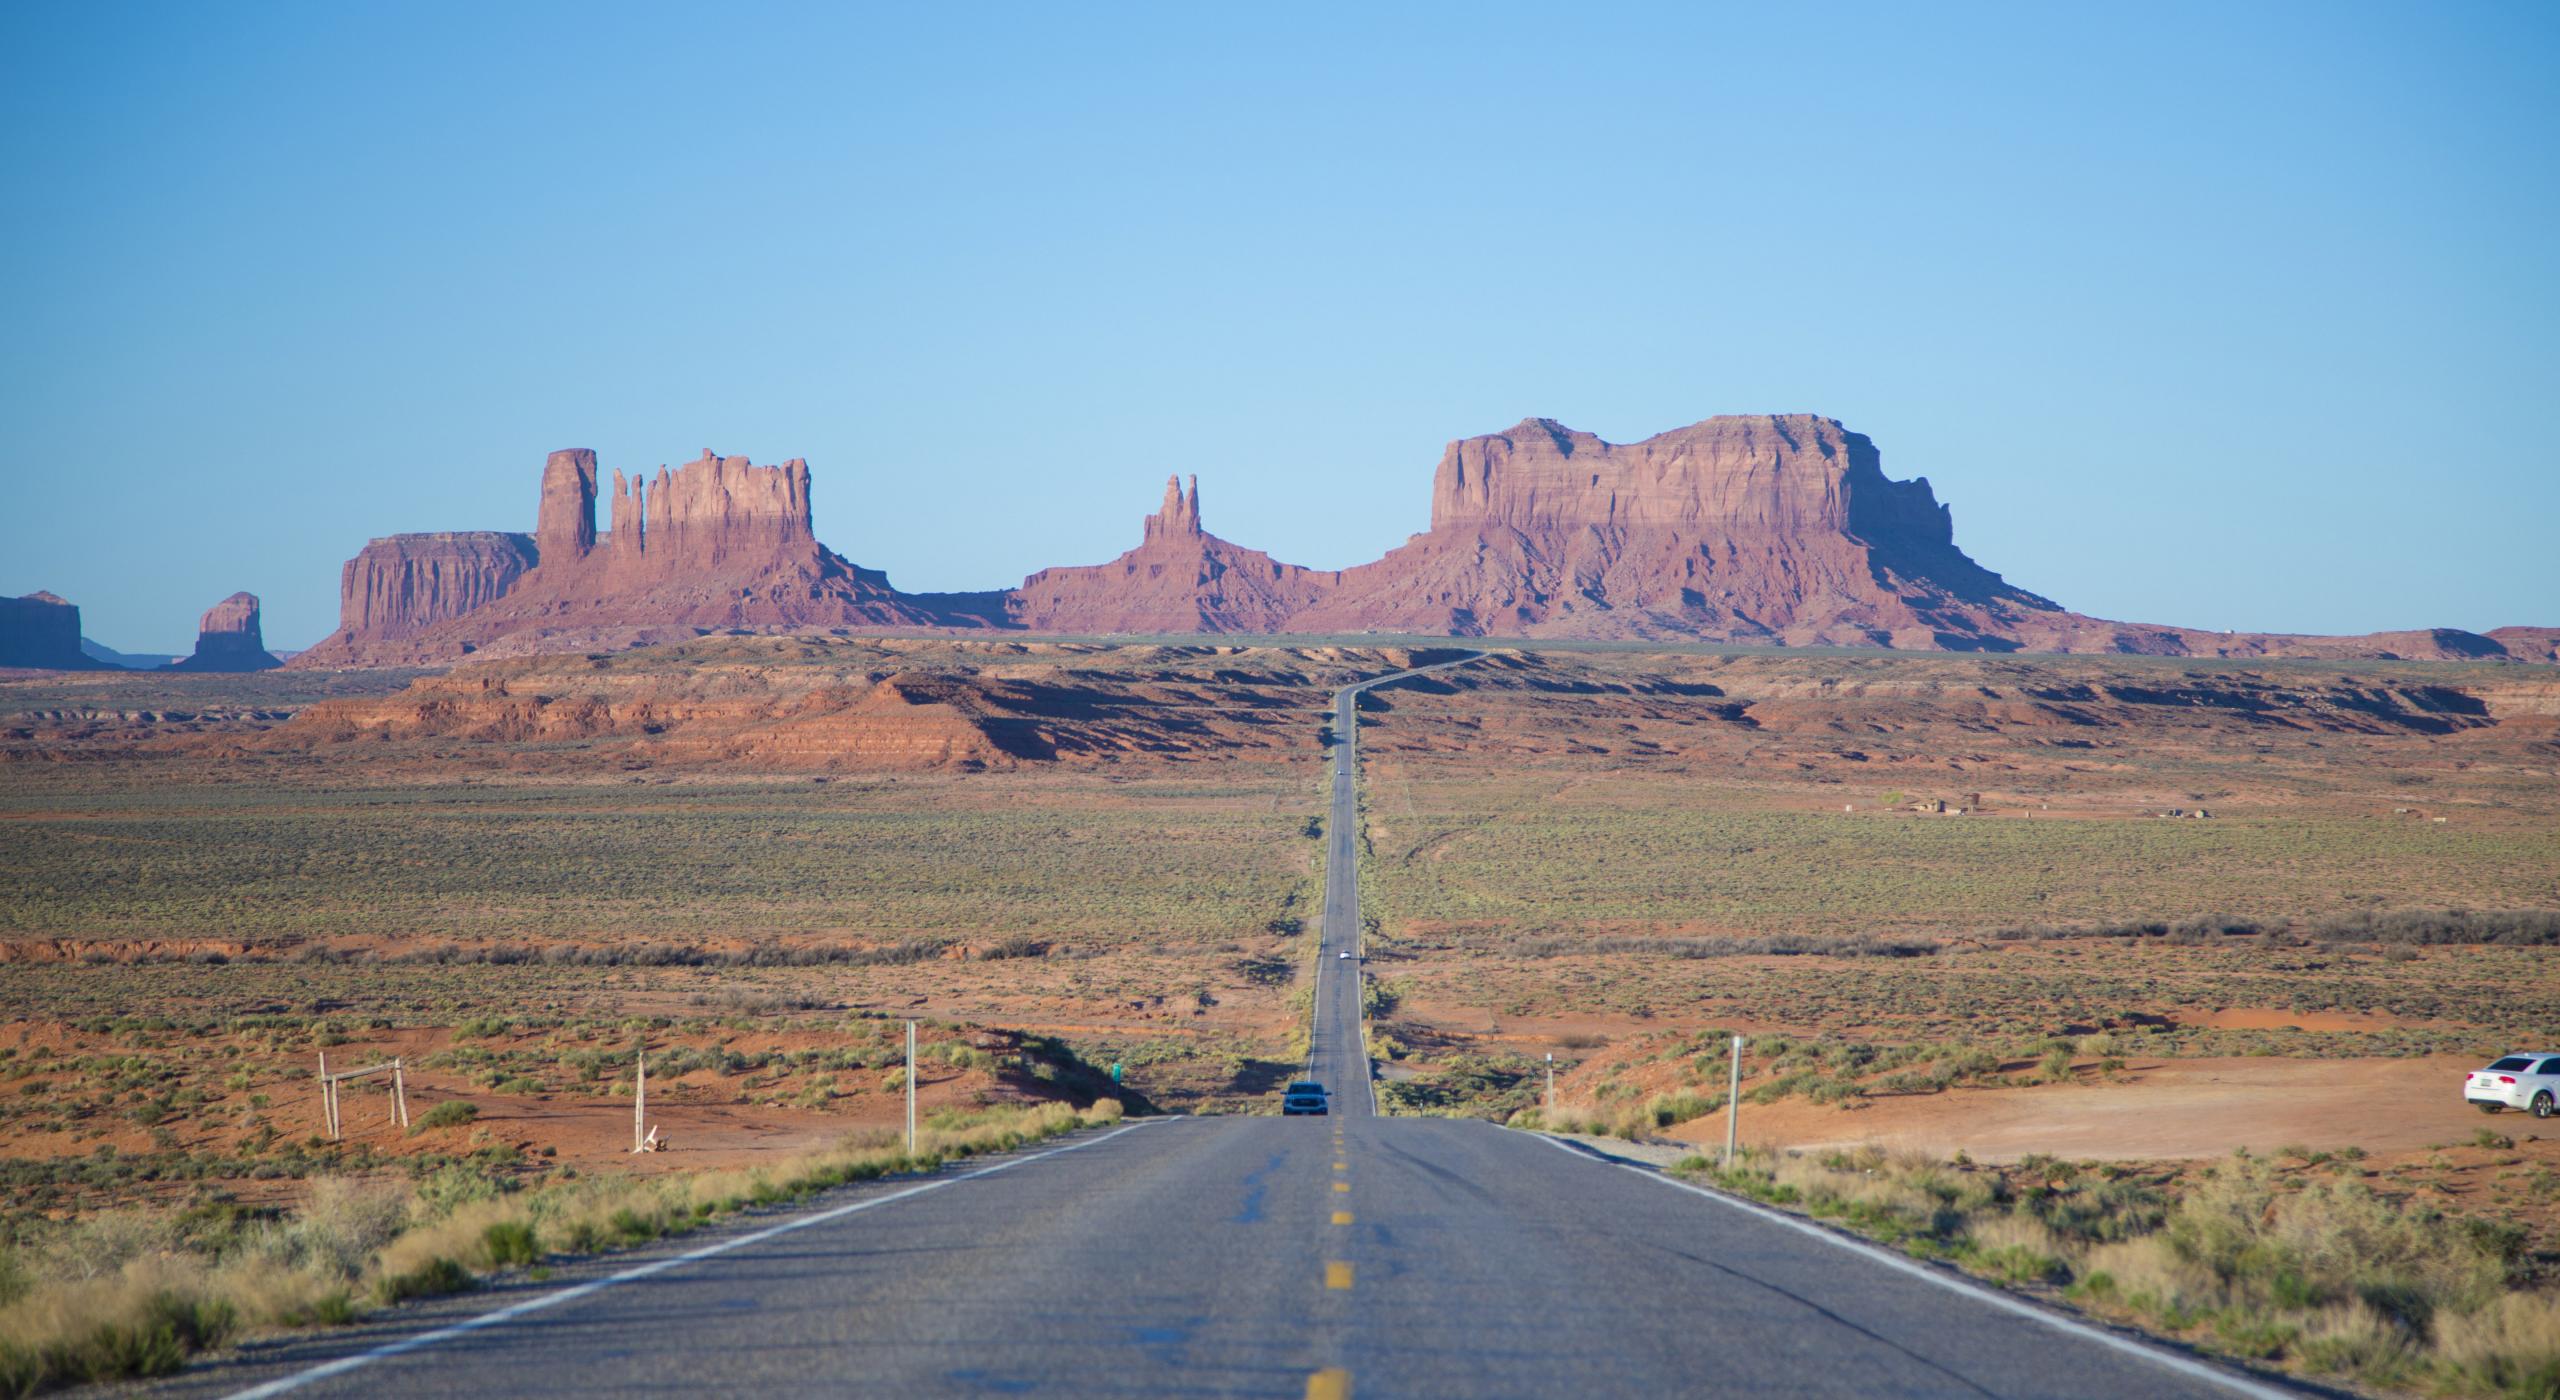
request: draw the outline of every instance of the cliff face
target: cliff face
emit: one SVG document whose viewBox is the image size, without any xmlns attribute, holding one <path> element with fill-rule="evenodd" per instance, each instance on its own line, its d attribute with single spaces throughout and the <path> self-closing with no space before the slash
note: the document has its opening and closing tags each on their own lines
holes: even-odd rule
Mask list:
<svg viewBox="0 0 2560 1400">
<path fill-rule="evenodd" d="M 1871 441 L 1827 418 L 1793 415 L 1714 418 L 1631 445 L 1616 445 L 1541 418 L 1447 447 L 1435 478 L 1432 528 L 1377 562 L 1344 571 L 1340 589 L 1292 625 L 1296 631 L 1381 630 L 1452 633 L 1703 638 L 1768 643 L 2001 649 L 2007 632 L 2032 619 L 2068 617 L 2052 602 L 2007 584 L 1954 548 L 1950 516 L 1924 481 L 1889 481 Z"/>
<path fill-rule="evenodd" d="M 103 669 L 105 664 L 88 656 L 83 649 L 79 609 L 51 592 L 41 591 L 18 598 L 0 598 L 0 666 L 76 670 Z"/>
<path fill-rule="evenodd" d="M 461 655 L 507 637 L 522 645 L 550 637 L 572 646 L 653 630 L 660 636 L 686 629 L 937 625 L 942 616 L 891 588 L 883 574 L 857 567 L 815 541 L 810 522 L 810 477 L 806 463 L 796 459 L 774 468 L 712 453 L 648 480 L 614 472 L 610 531 L 600 536 L 592 528 L 598 481 L 592 452 L 553 453 L 544 472 L 535 565 L 494 601 L 421 630 L 408 647 L 420 660 Z"/>
<path fill-rule="evenodd" d="M 570 449 L 549 453 L 542 478 L 534 540 L 536 552 L 543 558 L 564 561 L 583 558 L 595 545 L 594 508 L 598 484 L 596 455 L 591 449 Z"/>
<path fill-rule="evenodd" d="M 2347 638 L 2224 633 L 2092 619 L 2009 583 L 1956 547 L 1951 516 L 1925 479 L 1891 480 L 1871 440 L 1818 415 L 1722 416 L 1623 446 L 1542 418 L 1447 446 L 1435 475 L 1430 528 L 1379 560 L 1334 573 L 1285 564 L 1206 532 L 1197 482 L 1171 481 L 1137 548 L 1104 565 L 1043 569 L 1006 592 L 905 595 L 814 539 L 807 463 L 765 467 L 713 453 L 653 476 L 611 473 L 608 532 L 594 529 L 602 482 L 591 450 L 553 452 L 542 469 L 535 535 L 455 534 L 379 539 L 345 569 L 341 631 L 293 665 L 438 664 L 471 654 L 604 649 L 689 638 L 705 630 L 1004 628 L 1069 634 L 1330 633 L 1544 636 L 1948 650 L 2133 653 L 2170 656 L 2553 660 L 2560 650 L 2542 628 L 2501 629 L 2508 641 L 2444 628 Z"/>
<path fill-rule="evenodd" d="M 518 533 L 476 531 L 405 534 L 373 540 L 341 569 L 341 627 L 327 639 L 294 659 L 302 667 L 352 664 L 390 644 L 407 641 L 436 624 L 486 606 L 505 594 L 539 559 L 533 537 Z"/>
<path fill-rule="evenodd" d="M 1141 545 L 1105 565 L 1052 568 L 1030 575 L 1008 600 L 1005 614 L 1012 625 L 1045 632 L 1073 634 L 1188 634 L 1204 632 L 1269 633 L 1283 631 L 1289 619 L 1324 596 L 1339 576 L 1282 563 L 1209 534 L 1202 525 L 1196 476 L 1187 489 L 1179 478 L 1169 479 L 1161 511 L 1145 518 Z"/>
<path fill-rule="evenodd" d="M 170 664 L 167 670 L 193 672 L 249 672 L 276 668 L 284 664 L 263 648 L 260 599 L 244 591 L 228 596 L 203 615 L 194 652 L 190 657 Z"/>
</svg>

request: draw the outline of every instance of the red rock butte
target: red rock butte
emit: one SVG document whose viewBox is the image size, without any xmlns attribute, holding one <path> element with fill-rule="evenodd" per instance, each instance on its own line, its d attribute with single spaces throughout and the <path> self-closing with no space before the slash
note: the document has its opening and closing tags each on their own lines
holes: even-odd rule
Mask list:
<svg viewBox="0 0 2560 1400">
<path fill-rule="evenodd" d="M 1051 568 L 1030 575 L 1006 600 L 1007 620 L 1023 629 L 1055 634 L 1269 634 L 1288 630 L 1289 620 L 1324 596 L 1339 576 L 1281 563 L 1208 533 L 1203 527 L 1196 476 L 1187 489 L 1178 477 L 1168 480 L 1162 510 L 1145 518 L 1140 546 L 1104 565 Z"/>
<path fill-rule="evenodd" d="M 81 648 L 82 631 L 79 608 L 47 590 L 13 598 L 0 598 L 0 667 L 72 670 L 104 669 L 104 665 L 89 657 Z"/>
<path fill-rule="evenodd" d="M 213 606 L 201 618 L 196 646 L 191 656 L 172 663 L 163 669 L 184 672 L 246 672 L 274 669 L 284 664 L 263 647 L 260 599 L 246 591 L 234 593 Z"/>
<path fill-rule="evenodd" d="M 592 450 L 554 451 L 543 466 L 534 533 L 468 532 L 374 539 L 342 572 L 340 629 L 292 665 L 439 664 L 476 651 L 586 650 L 678 639 L 717 629 L 993 630 L 1077 635 L 1386 634 L 1638 639 L 1952 650 L 2405 658 L 2555 658 L 2551 628 L 2501 629 L 2514 643 L 2448 628 L 2336 638 L 2214 632 L 2092 619 L 2006 581 L 1956 546 L 1951 514 L 1925 481 L 1887 478 L 1873 441 L 1815 414 L 1721 416 L 1622 446 L 1541 418 L 1447 445 L 1436 473 L 1429 528 L 1379 560 L 1334 572 L 1294 566 L 1207 532 L 1197 479 L 1172 479 L 1134 549 L 1105 564 L 1042 569 L 1005 592 L 912 595 L 828 549 L 812 533 L 810 468 L 798 458 L 770 468 L 712 452 L 656 475 L 612 473 L 606 531 L 595 529 L 601 482 Z"/>
</svg>

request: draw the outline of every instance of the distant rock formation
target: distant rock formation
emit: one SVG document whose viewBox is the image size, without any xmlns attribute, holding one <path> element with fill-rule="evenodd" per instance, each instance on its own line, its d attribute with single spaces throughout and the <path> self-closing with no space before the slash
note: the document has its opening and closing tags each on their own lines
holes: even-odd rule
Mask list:
<svg viewBox="0 0 2560 1400">
<path fill-rule="evenodd" d="M 2483 635 L 2498 644 L 2509 655 L 2521 660 L 2540 662 L 2560 663 L 2560 627 L 2510 626 L 2492 629 Z"/>
<path fill-rule="evenodd" d="M 83 654 L 93 660 L 115 668 L 131 670 L 156 670 L 183 658 L 169 654 L 141 654 L 125 653 L 83 636 L 80 643 Z"/>
<path fill-rule="evenodd" d="M 1667 640 L 1928 650 L 2126 653 L 2169 656 L 2555 660 L 2554 629 L 2501 629 L 2502 638 L 2442 628 L 2338 638 L 2216 632 L 2090 618 L 2004 580 L 1955 545 L 1951 514 L 1926 481 L 1887 478 L 1874 443 L 1827 417 L 1803 415 L 1724 415 L 1622 446 L 1543 418 L 1447 445 L 1435 478 L 1430 528 L 1378 560 L 1337 572 L 1285 564 L 1205 531 L 1197 482 L 1171 481 L 1137 548 L 1104 565 L 1041 569 L 1007 592 L 910 595 L 822 546 L 812 534 L 809 467 L 798 458 L 773 468 L 714 453 L 651 477 L 612 472 L 606 532 L 594 528 L 603 483 L 594 452 L 572 448 L 545 460 L 534 534 L 398 535 L 371 543 L 344 571 L 340 630 L 292 662 L 297 667 L 448 663 L 464 655 L 610 649 L 690 638 L 706 631 L 989 629 L 1071 634 L 1404 634 Z"/>
<path fill-rule="evenodd" d="M 886 628 L 989 625 L 966 595 L 945 606 L 897 592 L 878 571 L 862 569 L 817 543 L 811 528 L 810 471 L 802 459 L 767 468 L 705 450 L 699 459 L 649 479 L 613 471 L 609 532 L 593 529 L 601 482 L 592 450 L 551 452 L 544 467 L 532 544 L 511 562 L 499 545 L 479 547 L 462 575 L 468 587 L 436 593 L 434 606 L 413 608 L 392 626 L 376 626 L 356 604 L 366 578 L 391 574 L 392 551 L 376 541 L 379 570 L 361 555 L 347 567 L 340 631 L 293 663 L 300 668 L 361 664 L 434 664 L 475 652 L 504 637 L 518 650 L 667 640 L 690 631 L 732 628 L 767 630 L 847 626 Z M 472 535 L 469 540 L 522 540 L 522 536 Z"/>
<path fill-rule="evenodd" d="M 586 557 L 596 542 L 593 510 L 599 482 L 595 453 L 589 449 L 570 449 L 549 453 L 541 485 L 534 542 L 537 553 L 544 558 L 566 563 Z"/>
<path fill-rule="evenodd" d="M 1431 529 L 1376 562 L 1344 571 L 1340 589 L 1291 625 L 1301 631 L 1391 630 L 1420 633 L 1695 638 L 1770 644 L 2004 649 L 2018 627 L 2067 616 L 2055 603 L 2008 584 L 1953 546 L 1951 518 L 1924 481 L 1887 480 L 1872 442 L 1825 417 L 1793 415 L 1715 418 L 1623 447 L 1542 418 L 1448 446 L 1436 474 Z"/>
<path fill-rule="evenodd" d="M 193 655 L 171 664 L 164 669 L 188 672 L 246 672 L 273 669 L 284 664 L 263 648 L 260 599 L 246 591 L 234 593 L 203 614 Z"/>
<path fill-rule="evenodd" d="M 83 649 L 79 609 L 53 593 L 40 591 L 17 598 L 0 598 L 0 667 L 14 667 L 77 670 L 102 669 L 106 664 L 88 656 Z"/>
<path fill-rule="evenodd" d="M 294 658 L 301 668 L 363 664 L 398 653 L 399 647 L 437 624 L 492 604 L 534 567 L 538 557 L 533 537 L 519 533 L 474 531 L 400 534 L 373 540 L 342 568 L 340 626 L 328 638 Z"/>
<path fill-rule="evenodd" d="M 1014 626 L 1047 633 L 1114 634 L 1276 633 L 1284 629 L 1289 619 L 1321 598 L 1339 576 L 1280 562 L 1207 533 L 1202 524 L 1196 476 L 1187 489 L 1179 478 L 1169 478 L 1161 511 L 1145 518 L 1141 545 L 1105 565 L 1052 568 L 1030 575 L 1008 601 L 1005 614 Z"/>
</svg>

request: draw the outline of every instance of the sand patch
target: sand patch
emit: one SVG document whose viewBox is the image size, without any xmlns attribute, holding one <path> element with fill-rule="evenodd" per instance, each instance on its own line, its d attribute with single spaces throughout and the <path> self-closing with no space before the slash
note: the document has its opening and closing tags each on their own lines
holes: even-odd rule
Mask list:
<svg viewBox="0 0 2560 1400">
<path fill-rule="evenodd" d="M 2485 1125 L 2521 1138 L 2541 1125 L 2527 1115 L 2510 1112 L 2490 1118 L 2460 1102 L 2461 1075 L 2478 1066 L 2466 1057 L 2333 1061 L 2260 1058 L 2137 1062 L 2116 1082 L 2005 1088 L 1961 1088 L 1934 1095 L 1880 1097 L 1852 1110 L 1793 1100 L 1742 1108 L 1742 1135 L 1748 1143 L 1785 1148 L 1830 1148 L 1867 1144 L 1944 1156 L 1962 1151 L 1983 1162 L 2011 1161 L 2038 1152 L 2069 1159 L 2165 1159 L 2222 1156 L 2241 1146 L 2258 1153 L 2296 1144 L 2323 1151 L 2353 1145 L 2373 1151 L 2405 1150 L 2464 1140 Z M 1678 1140 L 1721 1145 L 1725 1121 L 1720 1113 L 1669 1130 Z M 2560 1136 L 2560 1120 L 2554 1120 L 2547 1135 Z"/>
</svg>

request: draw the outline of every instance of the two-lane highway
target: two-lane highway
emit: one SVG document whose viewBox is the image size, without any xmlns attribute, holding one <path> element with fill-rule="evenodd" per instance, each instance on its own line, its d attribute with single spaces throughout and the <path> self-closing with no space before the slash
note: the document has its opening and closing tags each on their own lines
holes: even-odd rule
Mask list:
<svg viewBox="0 0 2560 1400">
<path fill-rule="evenodd" d="M 1326 1086 L 1336 1115 L 1367 1116 L 1376 1112 L 1372 1069 L 1365 1041 L 1361 987 L 1365 972 L 1361 939 L 1363 924 L 1357 880 L 1360 833 L 1357 772 L 1358 698 L 1367 691 L 1481 660 L 1486 653 L 1475 652 L 1451 660 L 1383 675 L 1343 687 L 1334 694 L 1330 725 L 1333 738 L 1326 840 L 1326 886 L 1312 1008 L 1307 1076 Z"/>
<path fill-rule="evenodd" d="M 1532 1135 L 1477 1121 L 1375 1117 L 1359 1023 L 1358 953 L 1356 692 L 1418 673 L 1400 672 L 1338 693 L 1326 913 L 1312 1053 L 1342 1112 L 1330 1118 L 1235 1117 L 1161 1120 L 1105 1131 L 926 1180 L 851 1187 L 805 1212 L 753 1219 L 631 1261 L 572 1262 L 553 1286 L 515 1285 L 498 1298 L 444 1300 L 348 1331 L 298 1339 L 165 1383 L 173 1393 L 343 1396 L 684 1395 L 1463 1397 L 1477 1396 L 2274 1397 L 2294 1392 L 2067 1318 L 1809 1225 Z"/>
<path fill-rule="evenodd" d="M 297 1343 L 269 1361 L 180 1377 L 173 1390 L 206 1395 L 265 1381 L 324 1396 L 688 1395 L 1456 1396 L 1659 1395 L 2191 1397 L 2235 1393 L 2219 1372 L 2180 1370 L 1805 1236 L 1797 1228 L 1481 1121 L 1360 1117 L 1337 1119 L 1219 1118 L 1169 1120 L 583 1295 L 564 1304 L 295 1384 L 309 1368 L 383 1344 L 380 1336 Z"/>
</svg>

